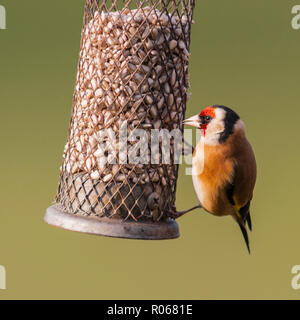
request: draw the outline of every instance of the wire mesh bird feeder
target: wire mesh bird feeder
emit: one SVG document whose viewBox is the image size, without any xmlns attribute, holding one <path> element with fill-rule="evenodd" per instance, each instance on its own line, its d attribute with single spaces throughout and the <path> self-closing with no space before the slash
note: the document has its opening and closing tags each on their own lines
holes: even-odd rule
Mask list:
<svg viewBox="0 0 300 320">
<path fill-rule="evenodd" d="M 161 145 L 153 151 L 150 143 L 152 130 L 171 130 L 178 129 L 182 134 L 189 85 L 188 70 L 191 25 L 195 0 L 104 1 L 87 0 L 82 33 L 80 54 L 71 120 L 67 143 L 65 147 L 58 190 L 54 205 L 47 209 L 45 221 L 52 225 L 75 231 L 117 237 L 144 239 L 168 239 L 180 237 L 178 225 L 174 220 L 169 218 L 168 212 L 174 210 L 178 167 L 174 160 L 174 138 L 170 142 L 171 160 L 168 164 L 162 161 L 164 151 Z M 133 154 L 137 155 L 135 144 L 139 146 L 139 158 L 144 157 L 151 161 L 134 161 Z M 136 140 L 130 139 L 138 129 L 144 132 Z"/>
</svg>

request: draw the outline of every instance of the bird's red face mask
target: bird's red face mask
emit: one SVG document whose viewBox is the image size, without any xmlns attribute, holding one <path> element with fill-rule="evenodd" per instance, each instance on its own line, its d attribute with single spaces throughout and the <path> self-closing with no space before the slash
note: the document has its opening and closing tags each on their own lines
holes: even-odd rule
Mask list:
<svg viewBox="0 0 300 320">
<path fill-rule="evenodd" d="M 208 124 L 209 124 L 211 120 L 215 118 L 215 108 L 211 107 L 207 107 L 199 114 L 190 118 L 185 120 L 184 123 L 185 124 L 198 128 L 201 130 L 201 135 L 204 136 L 205 136 Z"/>
<path fill-rule="evenodd" d="M 207 127 L 211 120 L 215 118 L 215 109 L 211 107 L 207 107 L 201 112 L 199 117 L 200 119 L 200 124 L 201 134 L 204 138 L 206 133 Z"/>
</svg>

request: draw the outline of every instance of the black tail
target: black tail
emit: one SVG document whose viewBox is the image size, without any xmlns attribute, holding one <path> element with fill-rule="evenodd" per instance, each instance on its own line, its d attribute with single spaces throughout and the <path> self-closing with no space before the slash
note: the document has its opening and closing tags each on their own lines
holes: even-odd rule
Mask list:
<svg viewBox="0 0 300 320">
<path fill-rule="evenodd" d="M 249 254 L 250 254 L 250 249 L 248 235 L 246 228 L 244 224 L 238 221 L 238 223 L 242 232 L 245 242 L 246 243 Z M 251 226 L 251 222 L 250 220 L 250 224 Z"/>
<path fill-rule="evenodd" d="M 246 219 L 250 232 L 251 230 L 252 232 L 252 225 L 250 213 L 249 211 Z"/>
</svg>

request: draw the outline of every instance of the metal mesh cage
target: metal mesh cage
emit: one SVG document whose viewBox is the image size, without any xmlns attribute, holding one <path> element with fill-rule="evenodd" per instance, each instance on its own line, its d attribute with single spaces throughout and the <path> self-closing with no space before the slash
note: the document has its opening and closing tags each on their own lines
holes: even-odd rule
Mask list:
<svg viewBox="0 0 300 320">
<path fill-rule="evenodd" d="M 62 212 L 78 216 L 98 219 L 103 217 L 133 222 L 149 222 L 168 221 L 167 213 L 174 208 L 178 170 L 178 165 L 175 161 L 176 153 L 174 146 L 179 143 L 174 135 L 170 134 L 170 153 L 169 162 L 164 159 L 164 142 L 153 145 L 153 132 L 183 132 L 182 121 L 185 115 L 189 84 L 188 67 L 192 19 L 195 0 L 154 1 L 105 1 L 87 0 L 86 4 L 78 69 L 70 127 L 61 170 L 56 205 Z M 142 129 L 142 134 L 137 136 L 136 132 Z"/>
</svg>

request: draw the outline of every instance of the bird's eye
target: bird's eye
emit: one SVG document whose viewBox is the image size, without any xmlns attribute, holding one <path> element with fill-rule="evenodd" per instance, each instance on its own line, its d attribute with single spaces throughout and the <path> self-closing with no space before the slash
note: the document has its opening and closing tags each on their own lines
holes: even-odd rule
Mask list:
<svg viewBox="0 0 300 320">
<path fill-rule="evenodd" d="M 206 122 L 210 122 L 212 119 L 212 117 L 210 116 L 206 116 L 205 119 Z"/>
</svg>

